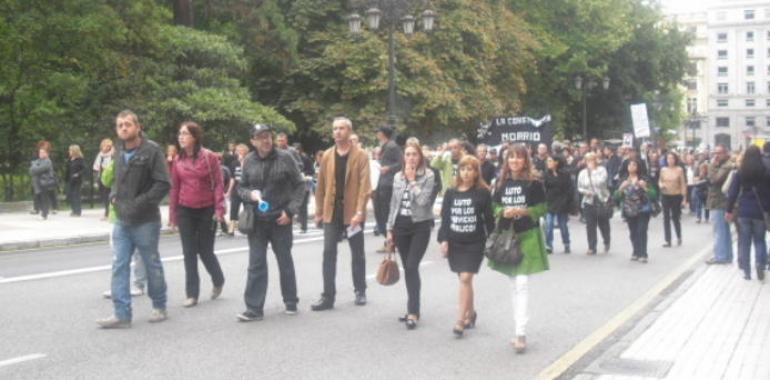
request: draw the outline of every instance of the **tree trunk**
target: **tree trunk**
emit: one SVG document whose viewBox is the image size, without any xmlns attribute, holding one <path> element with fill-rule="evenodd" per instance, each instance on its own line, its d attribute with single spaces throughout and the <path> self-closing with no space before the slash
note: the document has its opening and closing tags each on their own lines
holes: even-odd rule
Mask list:
<svg viewBox="0 0 770 380">
<path fill-rule="evenodd" d="M 174 12 L 174 20 L 176 25 L 182 25 L 190 27 L 194 26 L 194 16 L 192 0 L 174 0 L 174 4 L 173 8 Z"/>
</svg>

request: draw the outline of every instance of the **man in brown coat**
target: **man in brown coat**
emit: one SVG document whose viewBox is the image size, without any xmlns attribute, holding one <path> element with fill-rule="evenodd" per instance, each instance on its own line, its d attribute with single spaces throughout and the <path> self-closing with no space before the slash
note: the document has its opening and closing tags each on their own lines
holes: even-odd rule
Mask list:
<svg viewBox="0 0 770 380">
<path fill-rule="evenodd" d="M 323 268 L 324 290 L 319 301 L 311 306 L 312 311 L 321 311 L 333 308 L 336 292 L 335 284 L 337 253 L 337 245 L 341 236 L 346 235 L 352 252 L 352 269 L 355 294 L 355 305 L 366 305 L 366 286 L 363 230 L 366 214 L 366 209 L 371 190 L 368 156 L 361 148 L 351 142 L 352 122 L 346 118 L 336 118 L 333 123 L 333 137 L 336 145 L 324 152 L 319 167 L 317 187 L 315 195 L 316 205 L 316 223 L 323 223 L 324 235 Z"/>
</svg>

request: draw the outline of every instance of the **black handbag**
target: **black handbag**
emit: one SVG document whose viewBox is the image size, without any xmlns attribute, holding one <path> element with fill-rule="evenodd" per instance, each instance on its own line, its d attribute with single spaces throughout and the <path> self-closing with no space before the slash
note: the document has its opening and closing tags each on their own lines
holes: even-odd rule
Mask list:
<svg viewBox="0 0 770 380">
<path fill-rule="evenodd" d="M 498 218 L 495 230 L 489 236 L 486 242 L 484 253 L 487 258 L 496 262 L 504 264 L 515 265 L 520 264 L 523 259 L 523 253 L 520 247 L 520 242 L 517 237 L 514 230 L 513 223 L 507 228 L 501 230 L 500 225 L 501 218 Z"/>
<path fill-rule="evenodd" d="M 245 202 L 243 210 L 239 213 L 238 226 L 238 230 L 243 234 L 248 234 L 253 232 L 255 228 L 255 213 L 253 205 L 246 203 Z"/>
<path fill-rule="evenodd" d="M 594 195 L 594 205 L 596 209 L 596 214 L 599 219 L 611 219 L 614 213 L 614 206 L 612 202 L 612 197 L 610 196 L 607 200 L 603 202 L 597 195 Z M 593 184 L 590 171 L 588 171 L 587 175 L 589 179 L 589 182 L 594 193 L 597 194 L 596 188 Z"/>
</svg>

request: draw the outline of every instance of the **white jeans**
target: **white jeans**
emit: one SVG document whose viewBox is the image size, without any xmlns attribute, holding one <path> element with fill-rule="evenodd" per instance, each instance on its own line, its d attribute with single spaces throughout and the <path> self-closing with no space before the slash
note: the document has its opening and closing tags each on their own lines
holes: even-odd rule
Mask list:
<svg viewBox="0 0 770 380">
<path fill-rule="evenodd" d="M 509 276 L 512 292 L 512 298 L 515 329 L 515 336 L 526 336 L 526 327 L 528 320 L 528 276 L 526 275 Z"/>
</svg>

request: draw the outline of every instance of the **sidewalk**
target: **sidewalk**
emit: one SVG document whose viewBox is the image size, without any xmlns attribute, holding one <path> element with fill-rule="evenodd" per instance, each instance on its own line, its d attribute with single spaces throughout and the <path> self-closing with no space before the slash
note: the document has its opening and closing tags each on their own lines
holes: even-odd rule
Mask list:
<svg viewBox="0 0 770 380">
<path fill-rule="evenodd" d="M 103 215 L 103 209 L 84 209 L 81 217 L 69 217 L 70 209 L 65 209 L 49 215 L 47 220 L 43 220 L 40 215 L 33 215 L 28 212 L 0 213 L 0 252 L 77 244 L 100 241 L 107 241 L 113 224 L 101 219 Z M 161 213 L 164 229 L 167 229 L 167 206 L 161 206 Z"/>
<path fill-rule="evenodd" d="M 578 380 L 717 379 L 770 379 L 770 286 L 761 283 L 757 280 L 745 281 L 736 265 L 722 266 L 702 266 L 697 267 L 695 274 L 647 315 L 638 320 L 635 327 L 615 343 L 573 379 Z"/>
</svg>

